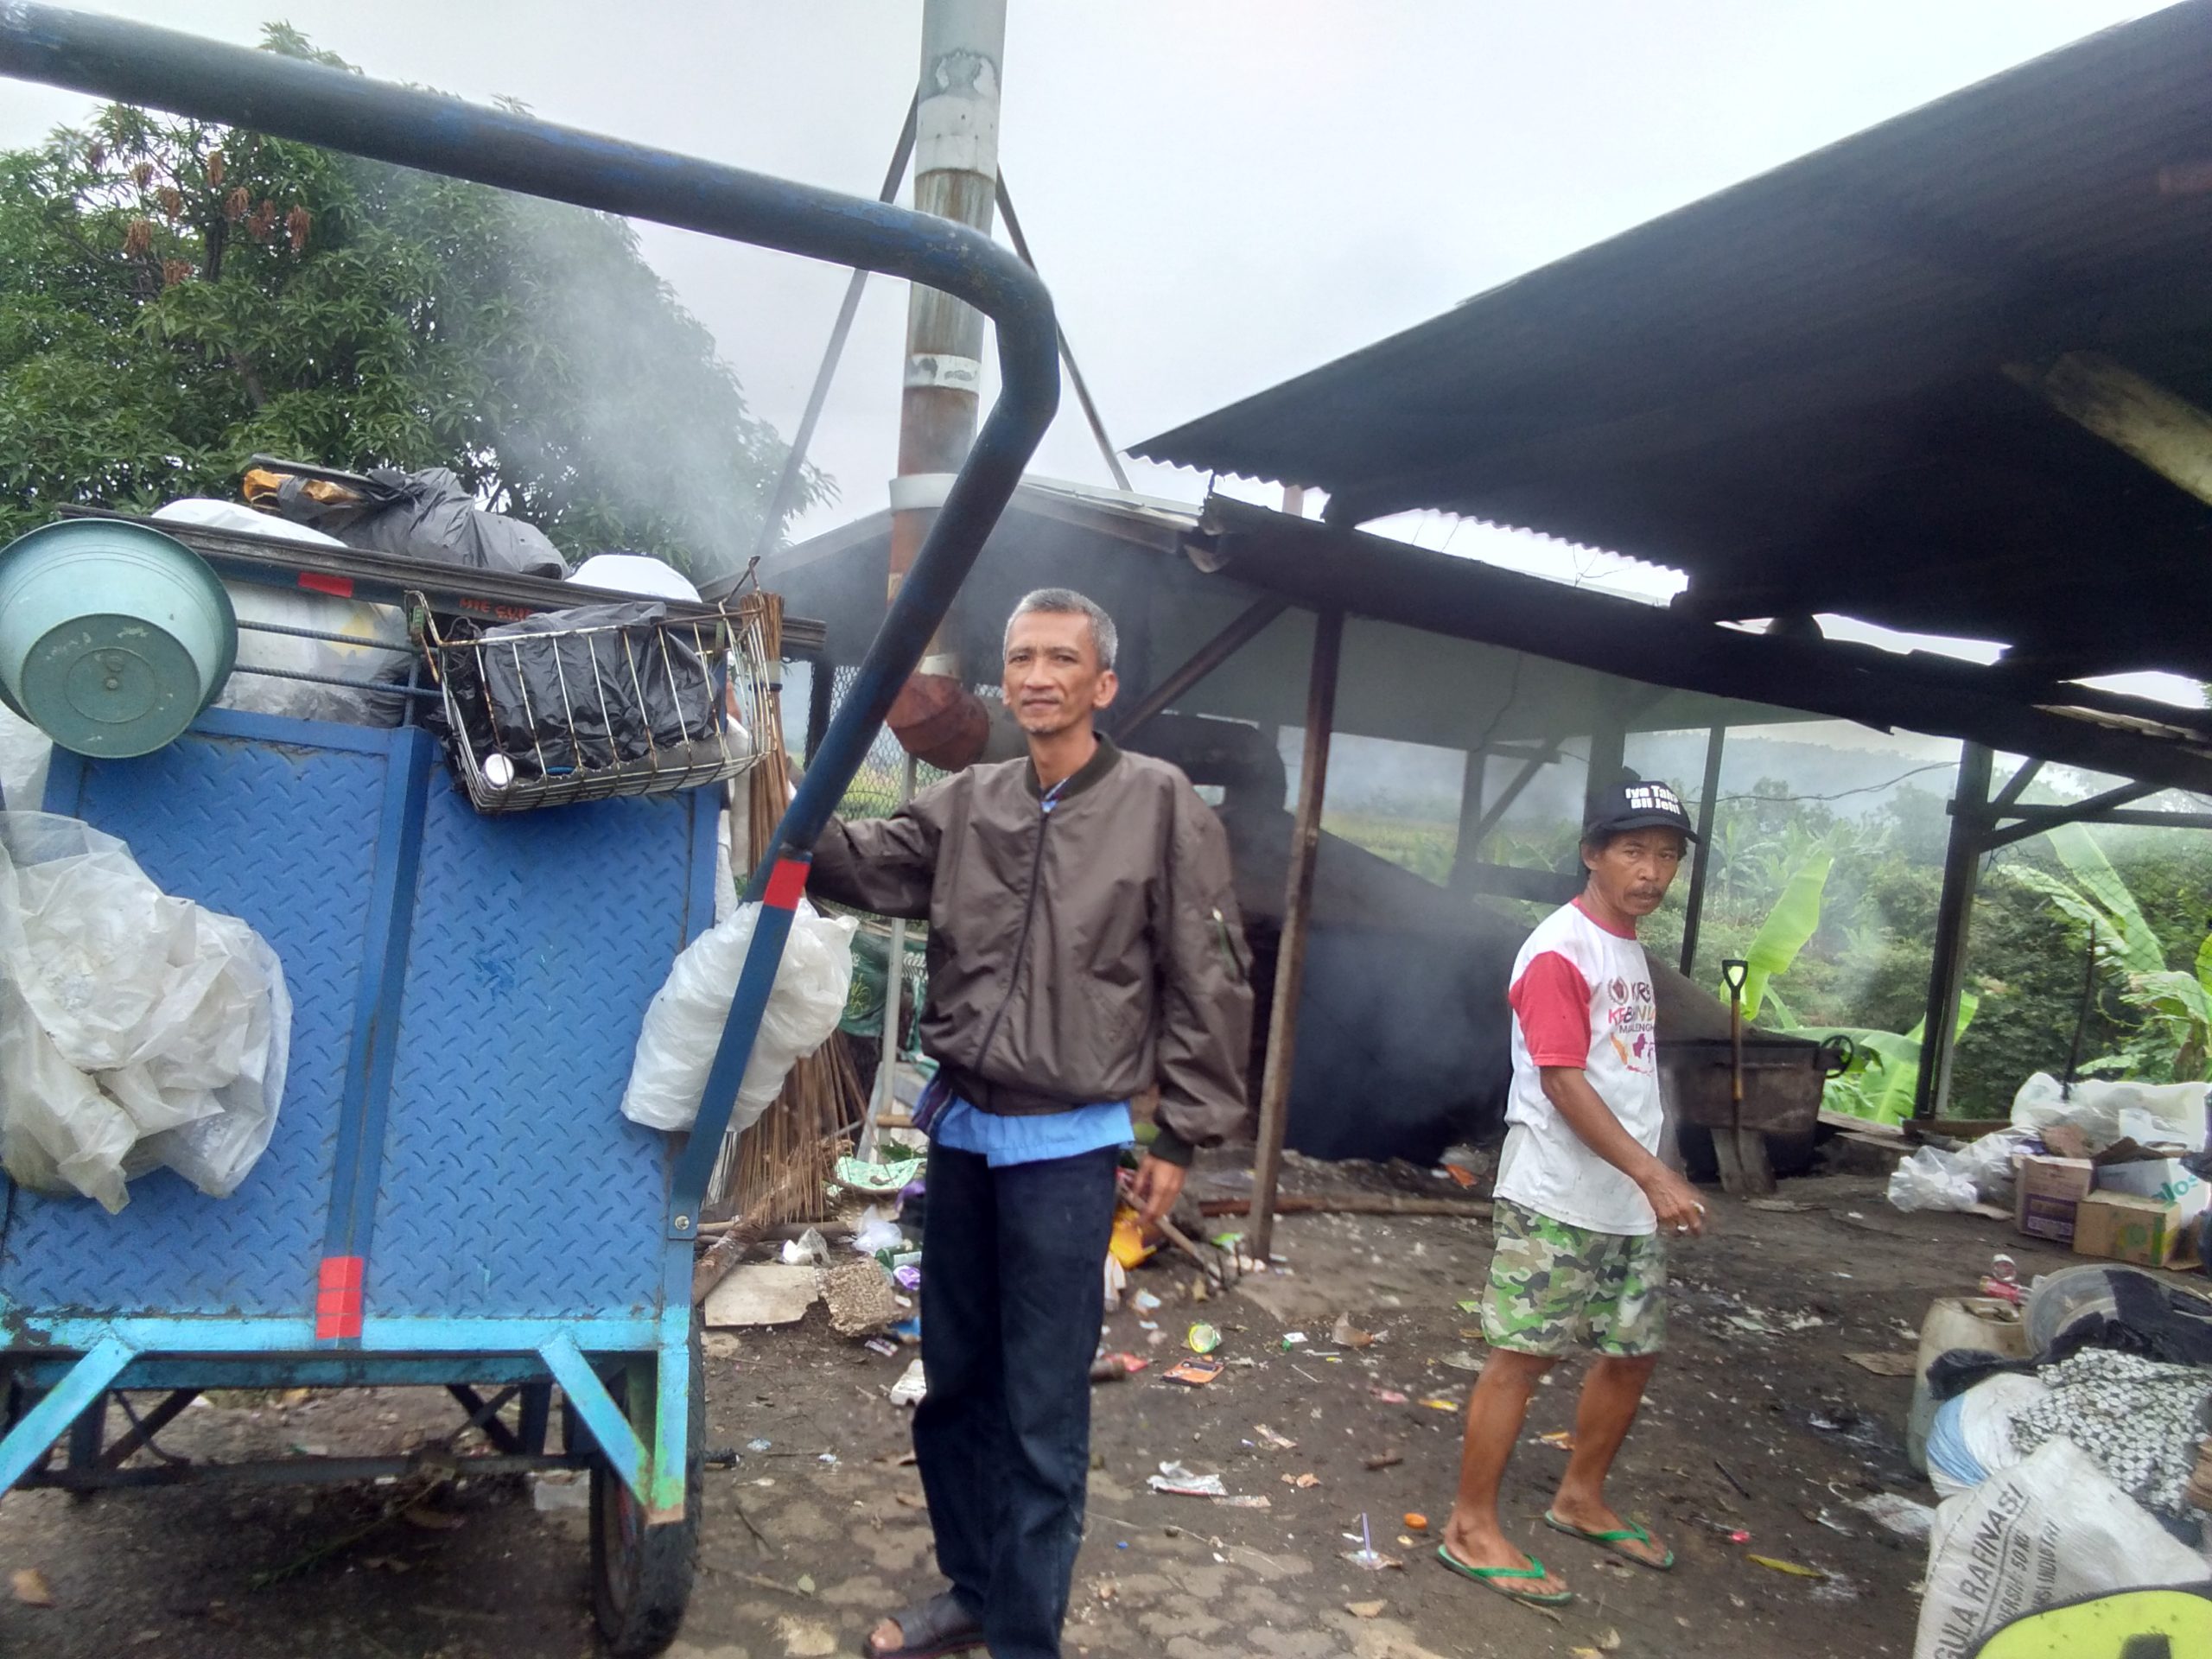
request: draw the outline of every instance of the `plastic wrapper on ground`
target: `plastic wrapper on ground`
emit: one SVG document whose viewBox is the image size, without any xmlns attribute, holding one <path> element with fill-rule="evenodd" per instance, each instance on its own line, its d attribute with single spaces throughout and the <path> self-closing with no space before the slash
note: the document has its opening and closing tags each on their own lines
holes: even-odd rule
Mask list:
<svg viewBox="0 0 2212 1659">
<path fill-rule="evenodd" d="M 168 1166 L 213 1197 L 228 1197 L 266 1147 L 276 1122 L 289 1058 L 291 1007 L 277 956 L 245 923 L 163 893 L 141 872 L 124 843 L 74 819 L 39 813 L 0 813 L 0 1158 L 15 1180 L 35 1190 L 83 1194 L 117 1211 L 127 1199 L 126 1181 L 160 1166 Z"/>
<path fill-rule="evenodd" d="M 748 903 L 685 947 L 647 1010 L 620 1109 L 626 1118 L 658 1129 L 688 1129 L 696 1119 L 760 912 Z M 803 899 L 798 908 L 728 1126 L 732 1133 L 747 1128 L 767 1109 L 796 1060 L 817 1050 L 836 1028 L 850 984 L 852 919 L 822 916 Z"/>
</svg>

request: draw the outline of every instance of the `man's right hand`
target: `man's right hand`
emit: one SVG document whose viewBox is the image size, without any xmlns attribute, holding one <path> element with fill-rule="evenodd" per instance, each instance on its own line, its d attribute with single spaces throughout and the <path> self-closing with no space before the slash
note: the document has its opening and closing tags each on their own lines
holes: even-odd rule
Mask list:
<svg viewBox="0 0 2212 1659">
<path fill-rule="evenodd" d="M 1654 1210 L 1660 1233 L 1701 1235 L 1706 1226 L 1706 1208 L 1688 1180 L 1661 1164 L 1654 1173 L 1640 1185 Z"/>
</svg>

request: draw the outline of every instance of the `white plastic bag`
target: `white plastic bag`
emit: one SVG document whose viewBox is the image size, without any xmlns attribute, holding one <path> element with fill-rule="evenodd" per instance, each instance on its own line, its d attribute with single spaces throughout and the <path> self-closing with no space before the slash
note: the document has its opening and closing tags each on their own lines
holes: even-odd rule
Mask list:
<svg viewBox="0 0 2212 1659">
<path fill-rule="evenodd" d="M 397 607 L 301 589 L 235 581 L 226 584 L 239 623 L 237 668 L 217 696 L 216 707 L 285 717 L 380 726 L 398 724 L 407 700 L 396 690 L 381 692 L 287 677 L 306 675 L 356 682 L 404 678 L 411 656 L 404 613 Z M 269 537 L 343 551 L 346 543 L 327 534 L 228 500 L 183 497 L 156 508 L 152 518 Z M 256 624 L 342 636 L 350 643 L 276 632 Z"/>
<path fill-rule="evenodd" d="M 277 956 L 245 923 L 163 893 L 141 872 L 124 843 L 75 819 L 39 813 L 0 813 L 0 1158 L 17 1181 L 40 1190 L 76 1192 L 119 1211 L 127 1178 L 167 1165 L 212 1197 L 228 1197 L 269 1143 L 289 1062 L 290 1006 Z"/>
<path fill-rule="evenodd" d="M 2058 1602 L 2122 1589 L 2190 1583 L 2202 1578 L 2203 1564 L 2196 1553 L 2177 1542 L 2142 1507 L 2126 1496 L 2088 1455 L 2066 1440 L 2053 1440 L 2013 1468 L 1943 1503 L 1937 1511 L 1914 1652 L 1915 1659 L 1967 1659 L 1985 1635 L 2012 1618 Z"/>
<path fill-rule="evenodd" d="M 664 1130 L 688 1129 L 695 1120 L 759 914 L 759 904 L 746 904 L 684 948 L 646 1012 L 620 1111 L 633 1122 Z M 824 917 L 800 900 L 728 1127 L 734 1132 L 750 1127 L 772 1103 L 795 1061 L 817 1049 L 836 1029 L 847 1001 L 852 970 L 850 943 L 856 924 L 849 918 Z"/>
<path fill-rule="evenodd" d="M 2152 1084 L 2124 1081 L 2081 1080 L 2069 1089 L 2046 1073 L 2031 1075 L 2017 1093 L 2010 1115 L 2014 1128 L 2037 1131 L 2057 1124 L 2069 1124 L 2081 1129 L 2093 1154 L 2126 1136 L 2147 1143 L 2177 1142 L 2193 1151 L 2206 1145 L 2208 1111 L 2205 1084 Z"/>
<path fill-rule="evenodd" d="M 872 1257 L 884 1250 L 899 1251 L 906 1248 L 904 1232 L 896 1221 L 874 1204 L 865 1207 L 850 1246 L 858 1254 Z"/>
<path fill-rule="evenodd" d="M 1974 1171 L 1956 1154 L 1925 1146 L 1898 1163 L 1892 1174 L 1886 1192 L 1890 1204 L 1904 1211 L 1970 1211 L 1980 1200 Z"/>
<path fill-rule="evenodd" d="M 51 740 L 35 725 L 0 704 L 0 797 L 9 810 L 37 810 L 42 804 L 53 746 Z"/>
</svg>

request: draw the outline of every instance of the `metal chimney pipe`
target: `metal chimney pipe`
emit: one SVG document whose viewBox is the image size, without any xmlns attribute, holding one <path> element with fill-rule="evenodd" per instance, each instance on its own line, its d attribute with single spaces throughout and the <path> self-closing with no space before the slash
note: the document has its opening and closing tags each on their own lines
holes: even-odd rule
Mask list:
<svg viewBox="0 0 2212 1659">
<path fill-rule="evenodd" d="M 914 162 L 915 208 L 988 232 L 992 226 L 996 185 L 1001 73 L 1006 16 L 1006 0 L 927 0 L 924 11 Z M 893 481 L 888 597 L 895 599 L 954 474 L 964 461 L 976 433 L 981 384 L 983 319 L 971 306 L 918 283 L 911 291 L 896 480 Z M 925 672 L 957 669 L 934 656 L 923 663 Z"/>
</svg>

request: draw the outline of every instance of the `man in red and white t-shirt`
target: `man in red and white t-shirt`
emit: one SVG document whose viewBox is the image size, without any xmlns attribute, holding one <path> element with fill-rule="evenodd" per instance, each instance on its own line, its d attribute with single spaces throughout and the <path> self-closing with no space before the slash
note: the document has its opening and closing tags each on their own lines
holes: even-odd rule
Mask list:
<svg viewBox="0 0 2212 1659">
<path fill-rule="evenodd" d="M 1674 1555 L 1605 1502 L 1603 1482 L 1634 1420 L 1664 1338 L 1665 1236 L 1701 1232 L 1706 1211 L 1688 1184 L 1658 1157 L 1662 1121 L 1656 1058 L 1653 984 L 1636 923 L 1659 907 L 1694 833 L 1675 792 L 1663 784 L 1630 781 L 1603 792 L 1582 834 L 1586 891 L 1536 927 L 1516 958 L 1509 999 L 1514 1011 L 1509 1128 L 1496 1186 L 1496 1249 L 1482 1315 L 1491 1352 L 1470 1402 L 1459 1492 L 1438 1558 L 1459 1573 L 1517 1599 L 1554 1605 L 1573 1599 L 1541 1562 L 1507 1539 L 1497 1510 L 1498 1487 L 1535 1385 L 1559 1358 L 1580 1348 L 1596 1354 L 1580 1396 L 1571 1456 L 1545 1523 L 1654 1570 L 1671 1567 Z"/>
</svg>

